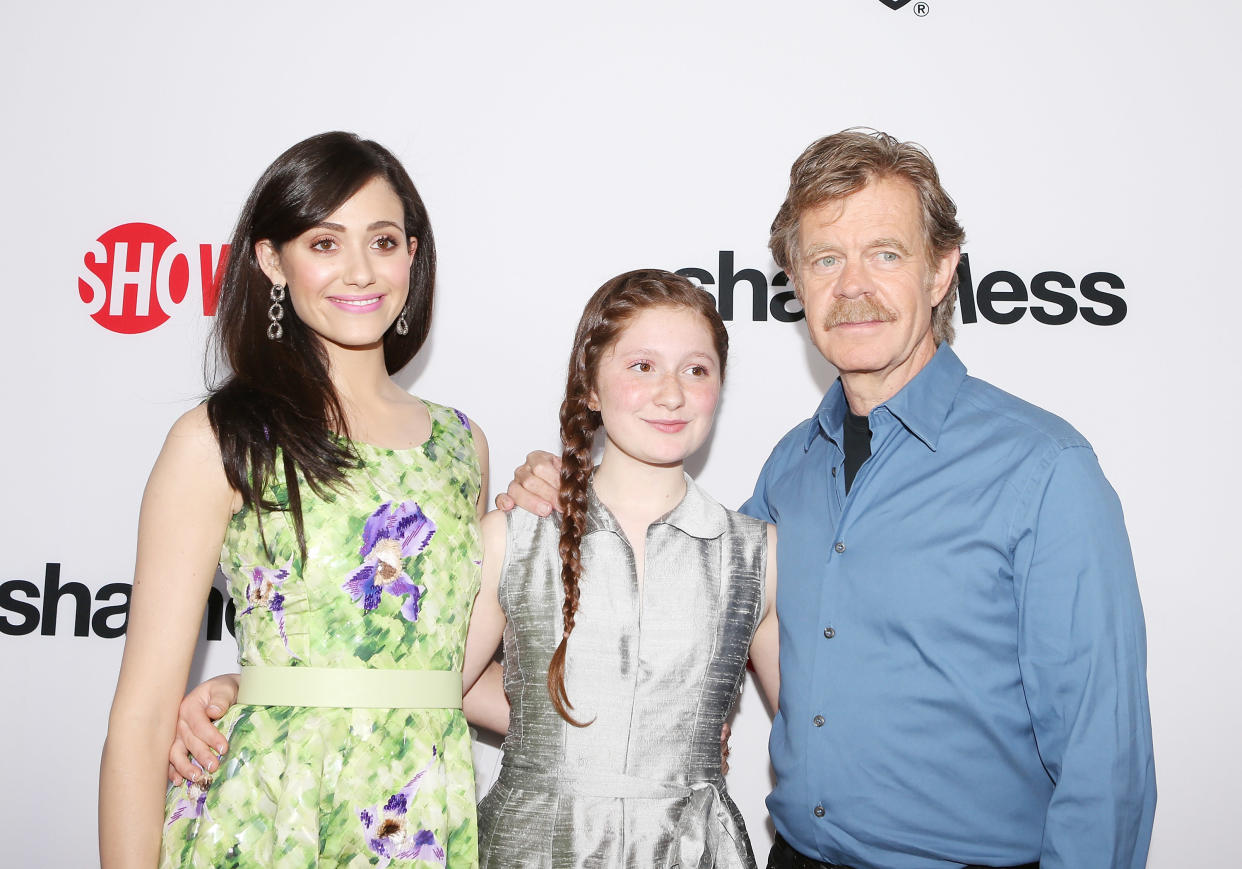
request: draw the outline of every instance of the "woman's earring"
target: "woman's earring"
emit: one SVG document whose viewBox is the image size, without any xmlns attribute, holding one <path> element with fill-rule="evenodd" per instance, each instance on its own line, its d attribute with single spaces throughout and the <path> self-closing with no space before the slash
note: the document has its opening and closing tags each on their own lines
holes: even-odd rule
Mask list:
<svg viewBox="0 0 1242 869">
<path fill-rule="evenodd" d="M 403 308 L 396 321 L 395 330 L 398 335 L 403 336 L 407 335 L 409 331 L 409 327 L 406 317 L 406 310 Z"/>
<path fill-rule="evenodd" d="M 285 285 L 273 284 L 270 293 L 271 303 L 268 312 L 269 325 L 267 331 L 268 338 L 272 340 L 280 340 L 283 335 L 283 329 L 280 321 L 284 318 L 284 309 L 282 305 L 286 295 Z"/>
</svg>

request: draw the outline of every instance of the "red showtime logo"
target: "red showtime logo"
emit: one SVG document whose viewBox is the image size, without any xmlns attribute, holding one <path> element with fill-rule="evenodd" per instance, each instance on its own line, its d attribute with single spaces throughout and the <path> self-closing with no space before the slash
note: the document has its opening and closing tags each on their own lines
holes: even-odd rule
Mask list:
<svg viewBox="0 0 1242 869">
<path fill-rule="evenodd" d="M 116 333 L 135 334 L 149 331 L 163 324 L 175 313 L 200 302 L 203 316 L 214 316 L 220 282 L 228 252 L 228 244 L 183 244 L 161 227 L 146 223 L 127 223 L 108 230 L 91 245 L 82 259 L 85 270 L 78 279 L 78 291 L 90 317 L 103 327 Z"/>
</svg>

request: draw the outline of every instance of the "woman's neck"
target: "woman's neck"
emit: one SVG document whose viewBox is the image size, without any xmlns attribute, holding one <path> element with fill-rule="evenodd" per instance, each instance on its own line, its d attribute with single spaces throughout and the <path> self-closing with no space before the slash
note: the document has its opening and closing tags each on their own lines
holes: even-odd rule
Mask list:
<svg viewBox="0 0 1242 869">
<path fill-rule="evenodd" d="M 382 344 L 363 349 L 342 347 L 327 344 L 329 379 L 348 414 L 350 408 L 365 408 L 389 396 L 393 390 L 400 390 L 388 375 L 385 364 Z"/>
<path fill-rule="evenodd" d="M 390 449 L 406 449 L 426 441 L 431 432 L 431 419 L 424 405 L 391 379 L 385 367 L 382 344 L 371 348 L 346 348 L 328 345 L 329 376 L 338 397 L 345 419 L 337 432 L 354 440 Z"/>
</svg>

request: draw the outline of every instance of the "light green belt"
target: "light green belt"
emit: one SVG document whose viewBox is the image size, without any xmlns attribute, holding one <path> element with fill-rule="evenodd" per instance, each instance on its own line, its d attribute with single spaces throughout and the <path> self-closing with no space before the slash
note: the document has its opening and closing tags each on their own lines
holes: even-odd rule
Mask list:
<svg viewBox="0 0 1242 869">
<path fill-rule="evenodd" d="M 335 668 L 243 666 L 237 702 L 249 705 L 360 708 L 439 708 L 460 709 L 462 704 L 462 675 L 456 671 L 357 669 Z"/>
</svg>

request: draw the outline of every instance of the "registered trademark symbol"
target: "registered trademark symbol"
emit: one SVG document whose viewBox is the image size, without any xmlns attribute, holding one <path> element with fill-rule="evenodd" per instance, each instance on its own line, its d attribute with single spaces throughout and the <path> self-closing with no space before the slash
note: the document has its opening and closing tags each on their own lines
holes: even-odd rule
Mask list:
<svg viewBox="0 0 1242 869">
<path fill-rule="evenodd" d="M 928 15 L 930 11 L 929 3 L 924 2 L 917 2 L 913 8 L 914 14 L 918 17 L 924 17 Z"/>
</svg>

